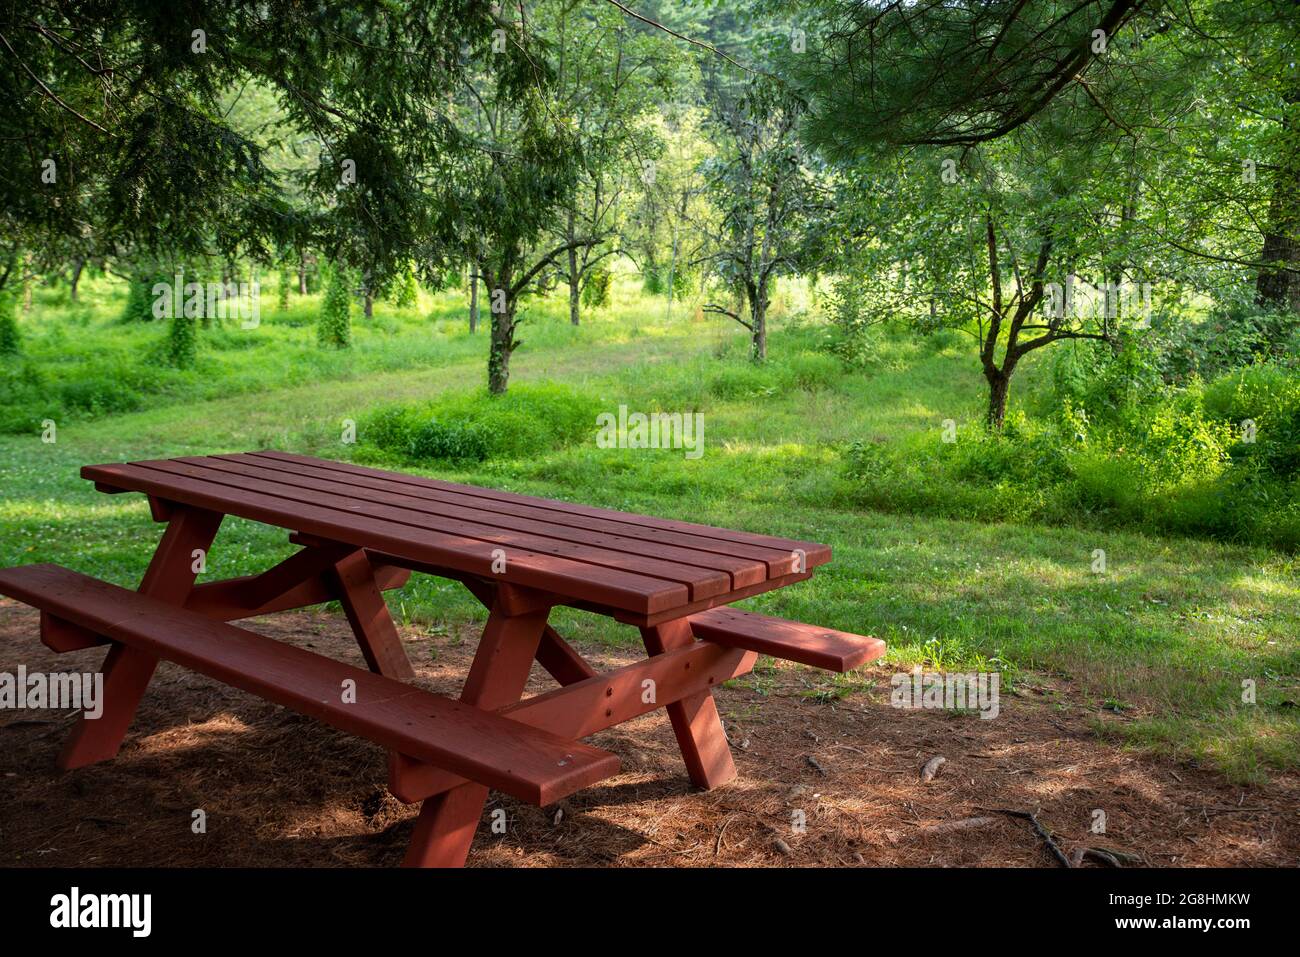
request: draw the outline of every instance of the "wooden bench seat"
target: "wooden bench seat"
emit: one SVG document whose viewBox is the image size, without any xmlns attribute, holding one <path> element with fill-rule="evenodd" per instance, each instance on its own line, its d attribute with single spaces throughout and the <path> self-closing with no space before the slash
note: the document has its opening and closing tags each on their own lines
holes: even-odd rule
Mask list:
<svg viewBox="0 0 1300 957">
<path fill-rule="evenodd" d="M 838 631 L 727 607 L 720 607 L 690 616 L 691 631 L 696 638 L 729 647 L 739 648 L 805 664 L 834 672 L 847 672 L 883 655 L 886 649 L 885 643 L 877 638 Z"/>
<path fill-rule="evenodd" d="M 536 805 L 546 805 L 618 772 L 620 762 L 615 755 L 239 628 L 50 563 L 0 569 L 0 593 L 42 610 L 42 632 L 84 630 L 144 651 L 287 707 L 419 761 L 428 762 Z M 354 703 L 344 702 L 344 681 L 355 682 Z"/>
</svg>

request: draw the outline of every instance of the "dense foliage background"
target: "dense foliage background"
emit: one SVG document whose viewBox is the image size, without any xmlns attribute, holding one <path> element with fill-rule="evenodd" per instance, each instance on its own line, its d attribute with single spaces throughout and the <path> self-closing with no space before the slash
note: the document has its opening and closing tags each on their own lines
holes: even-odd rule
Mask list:
<svg viewBox="0 0 1300 957">
<path fill-rule="evenodd" d="M 802 3 L 542 0 L 496 5 L 468 0 L 0 3 L 0 445 L 4 450 L 6 561 L 53 560 L 52 527 L 120 578 L 138 557 L 74 482 L 52 476 L 90 460 L 282 446 L 730 525 L 836 540 L 838 569 L 811 595 L 827 625 L 881 631 L 901 659 L 990 661 L 1079 672 L 1106 699 L 1141 699 L 1162 716 L 1141 734 L 1199 741 L 1248 777 L 1259 762 L 1293 766 L 1296 744 L 1278 744 L 1277 722 L 1294 732 L 1296 562 L 1300 529 L 1300 17 L 1289 0 L 808 0 Z M 618 406 L 707 414 L 705 457 L 594 448 L 595 416 Z M 1274 712 L 1246 719 L 1236 706 L 1240 673 L 1265 675 Z M 405 599 L 414 618 L 473 613 L 415 585 Z M 1096 550 L 1132 573 L 1104 597 L 1087 590 Z M 249 565 L 283 547 L 244 530 Z"/>
</svg>

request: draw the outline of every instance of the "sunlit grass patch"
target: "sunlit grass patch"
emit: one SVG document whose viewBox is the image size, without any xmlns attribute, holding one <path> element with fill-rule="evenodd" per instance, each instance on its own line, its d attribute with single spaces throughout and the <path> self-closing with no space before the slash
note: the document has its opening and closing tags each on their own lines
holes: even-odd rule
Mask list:
<svg viewBox="0 0 1300 957">
<path fill-rule="evenodd" d="M 1257 711 L 1241 712 L 1214 718 L 1156 717 L 1129 723 L 1104 722 L 1098 725 L 1099 733 L 1134 746 L 1200 762 L 1221 772 L 1234 783 L 1251 784 L 1263 782 L 1273 772 L 1293 769 L 1300 765 L 1300 717 Z"/>
</svg>

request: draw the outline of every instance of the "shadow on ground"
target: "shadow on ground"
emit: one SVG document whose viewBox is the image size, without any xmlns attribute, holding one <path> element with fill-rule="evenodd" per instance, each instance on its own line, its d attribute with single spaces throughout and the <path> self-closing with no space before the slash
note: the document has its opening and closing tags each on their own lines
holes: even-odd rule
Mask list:
<svg viewBox="0 0 1300 957">
<path fill-rule="evenodd" d="M 1000 717 L 892 709 L 886 669 L 865 670 L 854 694 L 827 700 L 828 676 L 782 662 L 717 692 L 739 771 L 737 781 L 708 793 L 690 789 L 666 717 L 651 714 L 591 739 L 623 757 L 622 774 L 545 810 L 493 793 L 467 863 L 476 866 L 1057 866 L 1028 823 L 998 810 L 1034 811 L 1068 854 L 1084 846 L 1114 849 L 1154 866 L 1294 866 L 1300 857 L 1300 776 L 1285 773 L 1258 787 L 1239 789 L 1207 769 L 1115 747 L 1093 733 L 1097 714 L 1064 684 L 1044 678 L 1004 695 Z M 375 746 L 166 663 L 160 668 L 119 757 L 108 763 L 62 774 L 54 761 L 72 717 L 63 711 L 0 711 L 0 866 L 390 866 L 399 863 L 417 812 L 387 795 L 385 755 Z M 37 613 L 11 602 L 0 602 L 0 672 L 96 670 L 102 650 L 55 656 L 36 640 Z M 342 616 L 294 612 L 259 620 L 252 626 L 270 636 L 364 666 Z M 425 688 L 454 695 L 469 665 L 475 636 L 464 630 L 435 638 L 406 634 L 407 647 Z M 948 760 L 931 783 L 920 782 L 919 767 L 936 754 Z M 632 661 L 628 653 L 586 649 L 600 666 Z M 506 834 L 492 834 L 490 813 L 506 810 Z M 206 814 L 206 834 L 192 832 L 193 811 Z M 545 689 L 550 681 L 536 669 L 528 693 Z M 1105 833 L 1094 833 L 1099 811 L 1105 816 Z"/>
</svg>

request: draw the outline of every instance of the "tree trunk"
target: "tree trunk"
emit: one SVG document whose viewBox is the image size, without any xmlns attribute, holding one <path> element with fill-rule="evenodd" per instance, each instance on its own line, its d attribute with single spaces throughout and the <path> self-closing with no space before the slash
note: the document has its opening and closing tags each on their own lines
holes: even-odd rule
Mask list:
<svg viewBox="0 0 1300 957">
<path fill-rule="evenodd" d="M 479 319 L 479 304 L 478 300 L 479 274 L 477 265 L 472 265 L 470 271 L 470 296 L 469 319 L 469 327 L 471 334 L 476 333 Z"/>
<path fill-rule="evenodd" d="M 752 284 L 747 284 L 747 293 L 750 299 L 751 355 L 752 360 L 760 363 L 766 360 L 767 331 L 766 326 L 766 310 L 768 306 L 767 287 L 766 281 L 762 280 L 756 287 Z"/>
<path fill-rule="evenodd" d="M 70 289 L 70 301 L 75 304 L 78 300 L 78 287 L 80 278 L 84 268 L 85 262 L 83 258 L 79 257 L 74 260 L 71 274 Z"/>
<path fill-rule="evenodd" d="M 507 269 L 497 274 L 484 273 L 485 285 L 493 289 L 506 290 L 505 300 L 498 312 L 498 298 L 493 295 L 490 299 L 491 329 L 488 371 L 488 385 L 490 393 L 496 395 L 504 394 L 508 386 L 510 357 L 516 345 L 514 338 L 515 302 L 509 291 L 511 287 L 511 271 Z"/>
<path fill-rule="evenodd" d="M 1300 275 L 1290 270 L 1300 269 L 1300 141 L 1300 131 L 1289 114 L 1282 120 L 1285 134 L 1282 140 L 1286 154 L 1279 158 L 1275 175 L 1261 257 L 1261 261 L 1269 265 L 1259 270 L 1256 285 L 1256 301 L 1261 306 L 1277 310 L 1290 309 L 1300 311 Z M 1288 114 L 1297 113 L 1300 96 L 1300 92 L 1288 97 Z"/>
<path fill-rule="evenodd" d="M 987 424 L 990 429 L 1002 430 L 1006 412 L 1011 374 L 996 369 L 990 371 L 986 370 L 985 375 L 989 385 L 989 398 L 987 416 Z"/>
<path fill-rule="evenodd" d="M 578 252 L 576 247 L 572 246 L 567 251 L 568 262 L 569 304 L 571 324 L 577 327 L 580 323 L 580 276 L 578 270 Z M 566 236 L 566 240 L 571 243 L 576 239 L 575 230 L 575 213 L 571 207 L 568 212 Z"/>
<path fill-rule="evenodd" d="M 363 282 L 363 316 L 368 319 L 373 317 L 373 306 L 374 302 L 373 289 L 369 269 L 364 273 Z"/>
<path fill-rule="evenodd" d="M 305 295 L 308 293 L 306 256 L 305 252 L 300 254 L 298 266 L 298 291 L 299 295 Z"/>
<path fill-rule="evenodd" d="M 676 269 L 678 254 L 678 240 L 675 226 L 672 234 L 671 255 L 667 288 L 667 316 L 671 319 L 676 279 Z"/>
<path fill-rule="evenodd" d="M 1257 276 L 1256 289 L 1256 301 L 1260 306 L 1272 309 L 1300 308 L 1300 285 L 1292 274 L 1286 270 L 1285 265 L 1300 263 L 1300 245 L 1279 231 L 1265 234 L 1261 258 L 1262 262 L 1270 264 L 1270 268 L 1261 268 Z"/>
<path fill-rule="evenodd" d="M 33 279 L 31 273 L 31 268 L 32 256 L 28 252 L 23 258 L 23 273 L 24 275 L 22 287 L 23 291 L 23 312 L 25 313 L 31 310 L 33 302 Z"/>
<path fill-rule="evenodd" d="M 505 394 L 508 386 L 510 357 L 514 347 L 513 334 L 514 315 L 512 305 L 508 305 L 505 313 L 492 313 L 490 350 L 488 370 L 488 385 L 490 393 L 496 395 Z"/>
<path fill-rule="evenodd" d="M 569 307 L 571 324 L 577 327 L 580 323 L 580 288 L 579 275 L 577 269 L 577 248 L 570 248 L 568 252 L 569 268 Z"/>
</svg>

